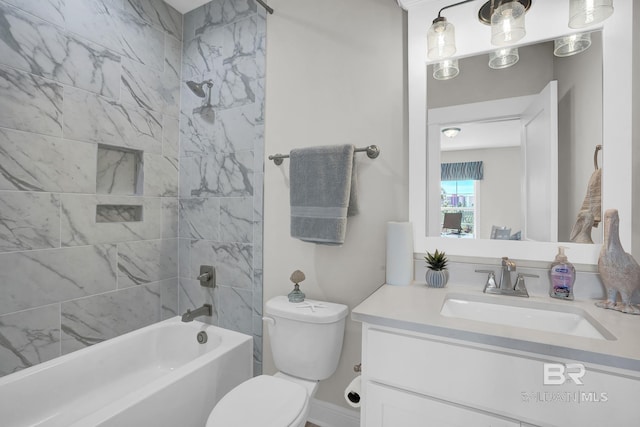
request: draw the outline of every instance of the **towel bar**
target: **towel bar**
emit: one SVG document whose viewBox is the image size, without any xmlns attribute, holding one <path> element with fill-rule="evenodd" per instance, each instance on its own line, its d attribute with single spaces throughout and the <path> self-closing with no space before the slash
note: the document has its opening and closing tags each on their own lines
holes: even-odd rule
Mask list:
<svg viewBox="0 0 640 427">
<path fill-rule="evenodd" d="M 377 145 L 370 145 L 370 146 L 359 148 L 355 148 L 354 152 L 365 152 L 369 158 L 374 159 L 378 157 L 380 153 L 380 150 Z M 273 160 L 276 165 L 280 165 L 283 163 L 283 159 L 291 157 L 287 154 L 275 154 L 268 157 L 269 160 Z"/>
</svg>

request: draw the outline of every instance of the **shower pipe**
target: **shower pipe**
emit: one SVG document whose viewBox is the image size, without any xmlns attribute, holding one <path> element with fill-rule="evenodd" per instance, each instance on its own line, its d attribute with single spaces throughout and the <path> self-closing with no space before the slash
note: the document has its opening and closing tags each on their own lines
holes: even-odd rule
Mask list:
<svg viewBox="0 0 640 427">
<path fill-rule="evenodd" d="M 262 0 L 256 0 L 260 5 L 264 7 L 269 14 L 273 14 L 274 11 L 275 10 L 270 7 Z"/>
</svg>

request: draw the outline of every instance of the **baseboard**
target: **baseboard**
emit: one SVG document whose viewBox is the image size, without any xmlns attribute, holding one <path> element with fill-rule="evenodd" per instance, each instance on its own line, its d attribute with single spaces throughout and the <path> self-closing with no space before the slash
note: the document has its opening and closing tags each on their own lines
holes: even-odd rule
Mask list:
<svg viewBox="0 0 640 427">
<path fill-rule="evenodd" d="M 360 411 L 348 409 L 328 402 L 319 400 L 314 398 L 311 402 L 309 417 L 308 421 L 321 427 L 360 427 Z"/>
</svg>

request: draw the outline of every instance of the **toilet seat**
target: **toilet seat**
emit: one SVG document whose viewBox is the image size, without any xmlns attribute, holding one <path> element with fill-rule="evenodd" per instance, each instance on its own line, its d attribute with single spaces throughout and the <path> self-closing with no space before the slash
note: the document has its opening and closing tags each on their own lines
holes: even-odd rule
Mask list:
<svg viewBox="0 0 640 427">
<path fill-rule="evenodd" d="M 232 390 L 219 401 L 212 411 L 207 421 L 206 427 L 246 427 L 250 426 L 273 427 L 294 427 L 298 425 L 304 425 L 308 409 L 308 396 L 306 390 L 298 384 L 272 376 L 261 375 L 244 382 Z"/>
</svg>

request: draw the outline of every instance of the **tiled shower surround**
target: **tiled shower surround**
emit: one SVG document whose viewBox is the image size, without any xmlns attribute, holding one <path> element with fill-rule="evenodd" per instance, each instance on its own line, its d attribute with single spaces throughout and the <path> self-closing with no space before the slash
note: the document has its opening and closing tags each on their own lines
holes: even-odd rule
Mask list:
<svg viewBox="0 0 640 427">
<path fill-rule="evenodd" d="M 214 302 L 216 322 L 223 327 L 254 335 L 254 374 L 260 374 L 262 357 L 262 202 L 263 188 L 265 45 L 266 28 L 265 11 L 252 0 L 215 0 L 184 15 L 182 80 L 199 82 L 211 79 L 213 84 L 210 94 L 205 85 L 206 99 L 198 98 L 185 84 L 181 84 L 180 157 L 179 227 L 180 231 L 180 309 L 200 305 L 203 297 Z M 211 292 L 201 287 L 196 279 L 200 265 L 211 263 L 216 267 L 218 287 Z"/>
<path fill-rule="evenodd" d="M 216 308 L 214 324 L 256 335 L 256 368 L 260 369 L 262 286 L 261 277 L 264 42 L 264 17 L 252 0 L 217 0 L 184 16 L 160 0 L 0 0 L 0 375 L 4 375 L 142 327 L 212 301 Z M 184 81 L 213 78 L 211 104 L 216 118 L 199 108 L 203 100 L 190 93 Z M 200 264 L 211 264 L 217 267 L 219 287 L 204 293 L 195 278 Z"/>
</svg>

